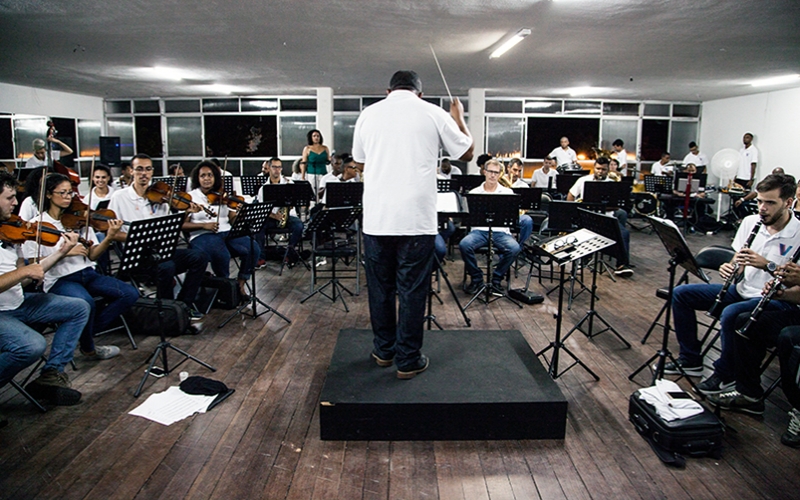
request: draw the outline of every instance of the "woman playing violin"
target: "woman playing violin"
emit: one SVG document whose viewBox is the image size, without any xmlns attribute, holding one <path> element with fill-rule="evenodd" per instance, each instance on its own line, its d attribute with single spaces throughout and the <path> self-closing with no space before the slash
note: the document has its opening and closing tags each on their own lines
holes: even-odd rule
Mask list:
<svg viewBox="0 0 800 500">
<path fill-rule="evenodd" d="M 204 211 L 191 214 L 184 224 L 183 229 L 190 232 L 190 243 L 193 249 L 198 249 L 207 254 L 215 276 L 229 278 L 231 255 L 241 257 L 241 263 L 237 279 L 242 296 L 245 297 L 245 283 L 250 279 L 255 261 L 250 248 L 260 248 L 256 245 L 251 245 L 250 236 L 244 236 L 233 239 L 227 237 L 237 213 L 222 202 L 213 209 L 220 211 L 213 217 Z M 218 198 L 222 187 L 222 178 L 219 168 L 210 161 L 201 161 L 191 172 L 192 185 L 198 187 L 189 193 L 194 203 L 203 206 L 209 205 L 209 196 Z"/>
<path fill-rule="evenodd" d="M 99 274 L 95 269 L 95 262 L 108 248 L 110 242 L 119 231 L 122 225 L 122 221 L 115 219 L 109 222 L 107 237 L 100 243 L 91 227 L 84 228 L 83 237 L 90 245 L 77 245 L 70 250 L 65 257 L 47 271 L 44 278 L 44 291 L 63 296 L 80 298 L 87 302 L 91 310 L 89 321 L 83 331 L 79 341 L 81 353 L 88 359 L 95 360 L 107 359 L 118 354 L 120 349 L 115 346 L 95 346 L 93 336 L 95 331 L 101 331 L 133 305 L 139 296 L 136 288 L 115 278 Z M 46 180 L 42 220 L 54 225 L 60 232 L 65 230 L 60 220 L 63 212 L 69 207 L 73 196 L 72 186 L 68 178 L 60 174 L 50 174 Z M 30 259 L 39 256 L 43 258 L 58 250 L 58 246 L 54 247 L 37 247 L 35 242 L 27 242 L 23 248 L 24 256 Z M 94 298 L 99 296 L 106 298 L 108 303 L 101 311 L 97 312 Z"/>
</svg>

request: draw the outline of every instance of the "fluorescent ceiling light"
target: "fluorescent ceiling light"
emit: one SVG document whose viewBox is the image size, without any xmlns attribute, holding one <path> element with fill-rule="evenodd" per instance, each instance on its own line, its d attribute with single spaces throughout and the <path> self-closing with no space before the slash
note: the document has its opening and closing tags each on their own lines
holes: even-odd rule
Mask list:
<svg viewBox="0 0 800 500">
<path fill-rule="evenodd" d="M 490 59 L 494 58 L 498 58 L 524 39 L 526 37 L 531 34 L 531 29 L 525 28 L 521 28 L 515 35 L 509 39 L 498 48 L 490 55 Z"/>
<path fill-rule="evenodd" d="M 208 85 L 201 85 L 197 87 L 201 89 L 213 93 L 227 94 L 231 94 L 237 90 L 237 88 L 233 86 L 229 85 L 219 84 L 212 84 Z"/>
<path fill-rule="evenodd" d="M 174 81 L 179 81 L 184 79 L 191 78 L 194 76 L 191 72 L 177 68 L 156 66 L 154 67 L 144 67 L 135 69 L 134 72 L 141 77 L 149 79 L 154 79 Z"/>
<path fill-rule="evenodd" d="M 603 92 L 607 89 L 597 87 L 585 86 L 582 87 L 576 87 L 565 89 L 565 92 L 569 94 L 570 96 L 575 97 L 596 94 Z"/>
<path fill-rule="evenodd" d="M 782 76 L 763 79 L 754 81 L 750 83 L 753 87 L 757 87 L 777 85 L 791 83 L 800 79 L 800 74 L 791 74 Z"/>
</svg>

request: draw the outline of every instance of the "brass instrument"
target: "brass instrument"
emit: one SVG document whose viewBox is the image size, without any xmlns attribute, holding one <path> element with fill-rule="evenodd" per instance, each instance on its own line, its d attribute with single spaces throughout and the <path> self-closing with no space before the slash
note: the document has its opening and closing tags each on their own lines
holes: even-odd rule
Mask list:
<svg viewBox="0 0 800 500">
<path fill-rule="evenodd" d="M 289 207 L 280 207 L 278 213 L 280 215 L 280 219 L 278 221 L 277 228 L 282 229 L 286 227 L 288 221 L 289 213 Z"/>
<path fill-rule="evenodd" d="M 614 171 L 610 171 L 608 174 L 608 178 L 615 182 L 620 182 L 622 177 L 621 176 L 618 172 Z"/>
<path fill-rule="evenodd" d="M 785 275 L 779 275 L 772 280 L 772 283 L 767 293 L 763 295 L 758 303 L 751 313 L 747 321 L 740 329 L 736 330 L 737 334 L 743 337 L 748 338 L 746 334 L 750 327 L 757 321 L 765 307 L 766 307 L 773 298 L 777 291 L 783 288 L 782 283 Z M 796 263 L 800 258 L 800 247 L 797 248 L 791 259 L 791 263 Z"/>
<path fill-rule="evenodd" d="M 734 268 L 723 285 L 712 306 L 706 313 L 709 316 L 718 320 L 723 310 L 722 302 L 730 286 L 736 278 L 739 271 L 740 265 L 738 261 L 734 261 Z M 752 230 L 747 240 L 742 248 L 742 250 L 749 248 L 755 238 L 763 223 L 760 219 Z"/>
</svg>

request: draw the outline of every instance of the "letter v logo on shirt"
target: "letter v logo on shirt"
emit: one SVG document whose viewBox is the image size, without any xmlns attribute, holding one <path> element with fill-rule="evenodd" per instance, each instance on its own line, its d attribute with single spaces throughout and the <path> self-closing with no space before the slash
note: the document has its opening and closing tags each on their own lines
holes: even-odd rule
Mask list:
<svg viewBox="0 0 800 500">
<path fill-rule="evenodd" d="M 782 243 L 778 246 L 780 246 L 780 251 L 781 255 L 785 257 L 792 250 L 793 246 L 788 246 L 788 247 L 784 244 Z"/>
</svg>

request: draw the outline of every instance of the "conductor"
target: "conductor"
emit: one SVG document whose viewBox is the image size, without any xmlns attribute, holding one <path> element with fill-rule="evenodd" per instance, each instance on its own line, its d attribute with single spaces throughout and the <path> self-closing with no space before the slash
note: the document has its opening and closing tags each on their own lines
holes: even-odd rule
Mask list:
<svg viewBox="0 0 800 500">
<path fill-rule="evenodd" d="M 410 379 L 427 369 L 430 360 L 420 352 L 423 342 L 423 321 L 437 227 L 437 159 L 440 145 L 452 155 L 464 161 L 472 160 L 474 144 L 463 117 L 463 106 L 456 97 L 450 104 L 450 116 L 439 107 L 423 100 L 421 80 L 414 71 L 402 70 L 392 75 L 386 98 L 363 110 L 356 123 L 353 142 L 353 156 L 358 166 L 366 169 L 368 181 L 364 183 L 363 202 L 363 226 L 370 313 L 374 339 L 372 357 L 381 368 L 396 365 L 398 379 Z M 395 297 L 399 297 L 399 315 Z"/>
</svg>

